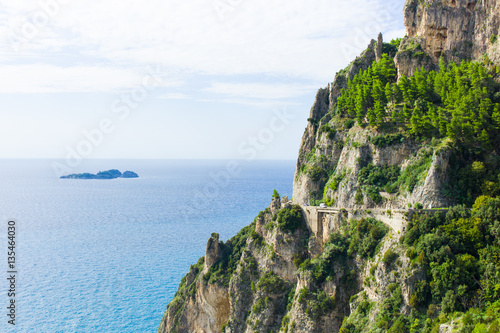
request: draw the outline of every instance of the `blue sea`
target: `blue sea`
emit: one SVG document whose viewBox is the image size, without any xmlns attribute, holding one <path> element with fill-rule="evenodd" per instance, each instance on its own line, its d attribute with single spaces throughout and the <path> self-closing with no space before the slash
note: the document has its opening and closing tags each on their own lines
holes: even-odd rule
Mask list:
<svg viewBox="0 0 500 333">
<path fill-rule="evenodd" d="M 141 178 L 135 179 L 94 180 L 59 179 L 50 165 L 54 160 L 0 160 L 0 332 L 156 332 L 167 305 L 172 298 L 182 277 L 204 252 L 207 240 L 212 232 L 218 232 L 223 240 L 231 238 L 243 227 L 251 223 L 258 212 L 268 206 L 274 189 L 282 195 L 291 196 L 295 161 L 266 161 L 146 160 L 87 160 L 71 171 L 78 173 L 115 169 L 136 171 Z M 7 223 L 11 219 L 16 220 L 16 316 L 15 327 L 7 323 L 8 290 L 9 286 L 7 260 Z M 235 168 L 241 172 L 230 176 L 227 171 Z"/>
</svg>

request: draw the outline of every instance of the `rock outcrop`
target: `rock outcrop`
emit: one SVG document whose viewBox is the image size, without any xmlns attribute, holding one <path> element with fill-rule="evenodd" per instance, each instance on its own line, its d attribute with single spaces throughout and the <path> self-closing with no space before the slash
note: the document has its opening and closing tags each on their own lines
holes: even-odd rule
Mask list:
<svg viewBox="0 0 500 333">
<path fill-rule="evenodd" d="M 400 51 L 396 59 L 399 75 L 412 75 L 417 68 L 421 67 L 430 68 L 437 65 L 441 57 L 448 61 L 459 62 L 463 59 L 472 59 L 479 60 L 486 56 L 495 63 L 500 63 L 500 42 L 496 41 L 499 33 L 500 15 L 500 1 L 494 0 L 407 0 L 404 9 L 404 19 L 407 35 L 401 44 Z M 408 53 L 417 53 L 418 57 L 411 57 Z"/>
<path fill-rule="evenodd" d="M 324 184 L 318 183 L 305 176 L 300 172 L 307 163 L 307 157 L 313 150 L 317 142 L 319 128 L 331 119 L 328 114 L 335 106 L 338 97 L 340 96 L 341 90 L 347 87 L 347 82 L 360 72 L 367 69 L 377 58 L 377 53 L 382 51 L 383 45 L 383 36 L 379 35 L 378 41 L 372 40 L 368 48 L 345 69 L 337 74 L 333 83 L 324 89 L 319 89 L 309 116 L 306 128 L 302 138 L 300 149 L 295 172 L 294 193 L 293 197 L 296 203 L 309 203 L 310 193 L 316 193 L 322 191 Z M 340 152 L 336 151 L 337 155 Z"/>
<path fill-rule="evenodd" d="M 284 332 L 338 332 L 344 321 L 365 299 L 371 302 L 380 302 L 395 285 L 400 285 L 402 313 L 409 313 L 409 301 L 416 281 L 423 272 L 410 266 L 410 262 L 404 255 L 404 248 L 399 244 L 396 232 L 389 229 L 380 229 L 379 250 L 374 250 L 374 257 L 366 256 L 347 257 L 346 249 L 328 240 L 329 235 L 315 234 L 302 215 L 301 207 L 289 205 L 288 201 L 274 198 L 272 204 L 258 216 L 253 224 L 246 228 L 230 241 L 214 246 L 218 239 L 217 235 L 212 235 L 208 242 L 205 257 L 198 262 L 183 279 L 174 299 L 169 305 L 159 328 L 159 333 L 176 332 L 194 333 Z M 335 233 L 340 236 L 357 228 L 352 226 L 347 214 L 342 213 L 324 220 L 325 232 Z M 382 257 L 390 249 L 403 259 L 397 263 L 381 263 Z M 315 265 L 328 262 L 325 272 L 311 269 L 310 259 L 315 259 Z M 237 260 L 235 269 L 224 268 L 225 255 Z M 273 212 L 280 202 L 282 207 Z M 381 311 L 374 306 L 374 313 Z"/>
<path fill-rule="evenodd" d="M 185 277 L 175 298 L 169 305 L 169 307 L 163 318 L 159 328 L 159 332 L 191 332 L 195 333 L 216 332 L 220 332 L 223 324 L 228 320 L 230 313 L 230 304 L 229 291 L 224 287 L 216 283 L 212 284 L 206 283 L 200 277 L 207 273 L 210 269 L 219 259 L 219 234 L 214 234 L 208 239 L 205 255 L 205 261 L 191 267 L 190 271 Z"/>
<path fill-rule="evenodd" d="M 310 235 L 299 210 L 288 205 L 288 201 L 284 198 L 282 207 L 280 198 L 274 198 L 269 208 L 260 213 L 246 234 L 242 234 L 225 244 L 219 242 L 217 233 L 208 240 L 205 256 L 190 271 L 183 280 L 174 299 L 170 304 L 161 322 L 159 332 L 221 332 L 224 324 L 225 332 L 261 332 L 278 331 L 285 315 L 288 296 L 297 283 L 297 268 L 293 258 L 300 256 L 307 256 L 305 246 Z M 285 228 L 278 227 L 278 222 L 272 219 L 280 212 L 290 212 L 297 215 L 296 225 Z M 235 257 L 235 268 L 230 272 L 221 266 L 213 267 L 236 253 L 240 256 Z"/>
</svg>

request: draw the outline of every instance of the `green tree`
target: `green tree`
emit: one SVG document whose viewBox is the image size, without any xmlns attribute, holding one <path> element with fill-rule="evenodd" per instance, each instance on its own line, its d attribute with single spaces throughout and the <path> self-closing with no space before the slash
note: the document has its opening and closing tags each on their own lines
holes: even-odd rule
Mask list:
<svg viewBox="0 0 500 333">
<path fill-rule="evenodd" d="M 367 112 L 367 116 L 368 120 L 370 126 L 375 127 L 377 124 L 377 119 L 375 111 L 373 109 L 369 109 Z"/>
<path fill-rule="evenodd" d="M 395 99 L 395 95 L 391 85 L 390 83 L 387 83 L 385 87 L 385 96 L 388 103 L 394 103 Z"/>
<path fill-rule="evenodd" d="M 376 124 L 382 124 L 386 116 L 386 114 L 385 109 L 383 105 L 380 101 L 376 101 L 378 102 L 375 102 L 374 111 L 376 118 L 375 120 Z"/>
</svg>

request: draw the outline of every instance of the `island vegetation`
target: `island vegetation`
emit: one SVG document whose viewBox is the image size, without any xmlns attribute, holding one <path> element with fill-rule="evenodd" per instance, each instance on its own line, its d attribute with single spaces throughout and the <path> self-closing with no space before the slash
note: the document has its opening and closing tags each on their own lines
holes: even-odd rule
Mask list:
<svg viewBox="0 0 500 333">
<path fill-rule="evenodd" d="M 87 173 L 73 174 L 68 175 L 59 177 L 62 179 L 105 179 L 128 178 L 139 178 L 138 174 L 132 171 L 126 171 L 122 173 L 116 169 L 113 169 L 105 171 L 101 171 L 96 174 Z"/>
</svg>

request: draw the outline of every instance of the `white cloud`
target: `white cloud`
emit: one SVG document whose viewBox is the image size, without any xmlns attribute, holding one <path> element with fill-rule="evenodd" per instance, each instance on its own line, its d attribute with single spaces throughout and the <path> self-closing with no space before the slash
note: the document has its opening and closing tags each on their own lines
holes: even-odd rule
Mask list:
<svg viewBox="0 0 500 333">
<path fill-rule="evenodd" d="M 277 0 L 272 2 L 264 0 L 242 0 L 225 13 L 222 21 L 214 7 L 219 0 L 151 0 L 147 1 L 127 0 L 89 1 L 47 0 L 43 3 L 60 1 L 65 3 L 54 9 L 43 24 L 36 24 L 36 18 L 47 12 L 37 1 L 13 1 L 0 0 L 0 32 L 4 37 L 0 53 L 13 52 L 11 35 L 27 39 L 22 48 L 22 52 L 49 54 L 54 58 L 70 52 L 80 63 L 109 63 L 135 67 L 147 64 L 159 64 L 185 72 L 221 75 L 246 74 L 257 74 L 288 75 L 327 82 L 340 67 L 345 65 L 351 60 L 352 52 L 356 53 L 367 45 L 370 39 L 376 37 L 379 31 L 401 29 L 401 1 L 365 0 L 321 0 L 303 1 Z M 33 36 L 23 36 L 26 25 L 32 24 L 40 30 Z M 66 86 L 62 85 L 58 88 L 64 91 Z M 96 81 L 97 86 L 106 85 Z"/>
<path fill-rule="evenodd" d="M 183 93 L 168 93 L 166 94 L 161 95 L 157 98 L 162 99 L 171 99 L 182 100 L 186 100 L 191 98 L 192 97 L 188 95 Z"/>
<path fill-rule="evenodd" d="M 260 100 L 240 98 L 224 98 L 220 99 L 200 99 L 196 101 L 207 103 L 214 103 L 235 104 L 242 105 L 254 108 L 263 109 L 273 109 L 301 105 L 301 103 L 292 102 L 287 100 Z"/>
<path fill-rule="evenodd" d="M 53 156 L 64 152 L 64 148 L 80 138 L 80 127 L 93 128 L 101 116 L 110 116 L 110 96 L 102 93 L 113 94 L 131 90 L 141 84 L 149 66 L 163 68 L 161 87 L 176 87 L 176 90 L 161 89 L 153 94 L 161 99 L 152 99 L 138 106 L 127 121 L 117 122 L 117 132 L 98 149 L 101 157 L 159 157 L 203 157 L 224 156 L 233 158 L 236 151 L 228 137 L 236 137 L 259 124 L 259 116 L 249 112 L 233 112 L 240 109 L 251 110 L 289 106 L 303 113 L 290 129 L 280 134 L 281 140 L 298 144 L 307 114 L 316 89 L 333 80 L 335 72 L 349 63 L 381 31 L 387 33 L 385 38 L 402 36 L 402 0 L 188 0 L 107 0 L 103 1 L 49 0 L 0 0 L 0 93 L 3 99 L 2 112 L 11 114 L 27 112 L 27 122 L 18 117 L 6 118 L 10 129 L 4 137 L 16 133 L 0 153 L 4 157 L 32 157 Z M 266 152 L 267 156 L 296 156 L 296 146 L 283 144 Z M 166 109 L 167 100 L 184 99 L 182 110 Z M 233 6 L 221 18 L 214 7 L 220 1 Z M 180 125 L 189 122 L 199 129 L 197 136 Z M 16 93 L 33 94 L 28 96 L 7 95 Z M 200 102 L 210 103 L 206 108 L 200 107 Z M 66 96 L 70 92 L 86 92 Z"/>
<path fill-rule="evenodd" d="M 18 65 L 0 65 L 0 93 L 55 93 L 63 90 L 66 92 L 110 92 L 125 89 L 130 89 L 143 84 L 143 79 L 150 75 L 146 69 L 141 73 L 133 70 L 113 67 L 93 66 L 81 66 L 63 67 L 46 64 L 22 64 Z M 162 76 L 160 84 L 152 80 L 148 80 L 147 83 L 152 86 L 177 87 L 183 85 L 183 81 L 176 79 L 169 79 Z"/>
<path fill-rule="evenodd" d="M 309 85 L 270 83 L 238 83 L 216 82 L 211 84 L 212 85 L 204 90 L 207 92 L 217 94 L 221 94 L 235 97 L 234 96 L 265 100 L 286 99 L 295 98 L 312 92 L 318 89 L 319 85 Z"/>
</svg>

